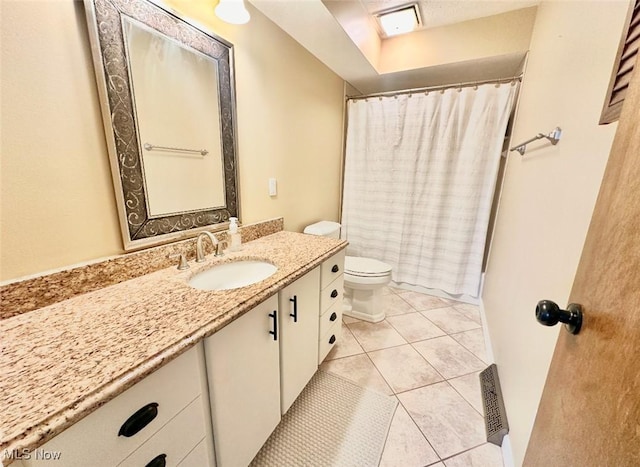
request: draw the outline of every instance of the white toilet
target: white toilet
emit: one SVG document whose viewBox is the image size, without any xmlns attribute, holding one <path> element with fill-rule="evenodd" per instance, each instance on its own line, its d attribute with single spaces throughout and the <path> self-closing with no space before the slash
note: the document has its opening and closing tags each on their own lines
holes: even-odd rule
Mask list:
<svg viewBox="0 0 640 467">
<path fill-rule="evenodd" d="M 382 288 L 391 281 L 391 266 L 381 261 L 375 259 L 362 257 L 346 256 L 345 261 L 344 279 L 345 301 L 343 314 L 359 319 L 371 322 L 378 322 L 384 320 L 385 316 L 382 297 Z M 337 222 L 321 221 L 305 227 L 304 233 L 335 238 L 339 238 L 341 225 Z"/>
</svg>

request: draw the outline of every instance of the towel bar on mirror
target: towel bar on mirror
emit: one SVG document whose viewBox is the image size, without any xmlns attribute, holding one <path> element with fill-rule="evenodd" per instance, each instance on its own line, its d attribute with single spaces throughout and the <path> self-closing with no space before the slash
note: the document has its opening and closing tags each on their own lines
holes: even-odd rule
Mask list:
<svg viewBox="0 0 640 467">
<path fill-rule="evenodd" d="M 172 147 L 153 145 L 149 143 L 145 143 L 143 148 L 149 151 L 154 150 L 163 150 L 174 151 L 194 153 L 200 153 L 203 157 L 207 155 L 209 151 L 205 149 L 191 149 Z"/>
</svg>

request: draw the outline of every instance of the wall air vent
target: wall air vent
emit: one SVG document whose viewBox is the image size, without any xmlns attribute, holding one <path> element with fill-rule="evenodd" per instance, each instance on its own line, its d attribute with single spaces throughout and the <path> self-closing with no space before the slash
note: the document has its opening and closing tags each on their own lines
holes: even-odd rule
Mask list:
<svg viewBox="0 0 640 467">
<path fill-rule="evenodd" d="M 389 37 L 414 31 L 422 26 L 422 22 L 419 8 L 417 4 L 410 4 L 375 13 L 375 17 L 383 35 Z"/>
</svg>

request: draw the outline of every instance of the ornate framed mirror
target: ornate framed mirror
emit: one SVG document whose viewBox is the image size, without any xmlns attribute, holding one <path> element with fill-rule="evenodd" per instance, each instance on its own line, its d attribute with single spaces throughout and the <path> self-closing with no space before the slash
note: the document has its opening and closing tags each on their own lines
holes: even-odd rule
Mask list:
<svg viewBox="0 0 640 467">
<path fill-rule="evenodd" d="M 199 29 L 147 0 L 85 0 L 89 31 L 125 251 L 137 249 L 192 235 L 202 229 L 226 228 L 229 217 L 239 217 L 237 177 L 235 88 L 232 44 Z"/>
</svg>

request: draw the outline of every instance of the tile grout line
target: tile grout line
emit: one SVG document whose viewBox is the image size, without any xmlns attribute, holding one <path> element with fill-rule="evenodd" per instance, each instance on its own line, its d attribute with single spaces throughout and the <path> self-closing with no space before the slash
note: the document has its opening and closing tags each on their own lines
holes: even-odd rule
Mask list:
<svg viewBox="0 0 640 467">
<path fill-rule="evenodd" d="M 382 451 L 380 455 L 380 458 L 378 462 L 378 467 L 380 467 L 380 465 L 384 456 L 384 454 L 391 429 L 392 424 L 398 410 L 398 406 L 401 404 L 398 400 L 398 405 L 396 405 L 394 412 L 391 418 L 391 421 L 389 425 L 389 429 L 387 431 L 383 445 Z"/>
<path fill-rule="evenodd" d="M 433 465 L 452 458 L 482 446 L 487 443 L 477 445 L 445 457 L 441 457 L 435 449 L 410 412 L 404 405 L 398 396 L 408 392 L 442 383 L 447 383 L 447 387 L 451 388 L 462 400 L 484 419 L 482 414 L 451 384 L 451 380 L 476 373 L 480 370 L 475 370 L 448 378 L 444 377 L 414 345 L 415 344 L 446 336 L 486 366 L 486 362 L 465 345 L 455 339 L 453 335 L 472 331 L 479 328 L 453 332 L 447 332 L 423 314 L 423 311 L 450 308 L 462 317 L 477 324 L 472 318 L 465 313 L 455 308 L 453 303 L 446 306 L 440 306 L 426 310 L 417 310 L 405 299 L 391 288 L 391 293 L 401 298 L 413 311 L 386 316 L 383 321 L 406 342 L 377 349 L 366 350 L 362 343 L 351 329 L 350 324 L 367 321 L 359 320 L 344 324 L 347 329 L 361 349 L 362 353 L 342 356 L 331 360 L 337 360 L 358 355 L 365 354 L 375 370 L 392 392 L 391 397 L 395 397 L 398 403 L 407 414 L 414 426 L 422 436 L 439 460 L 427 465 Z M 408 344 L 442 380 L 397 392 L 377 366 L 370 353 L 396 348 Z M 445 334 L 411 342 L 386 318 L 409 315 L 413 313 L 419 313 L 433 325 Z M 379 465 L 382 461 L 389 437 L 389 432 L 387 432 Z M 396 417 L 399 407 L 395 408 L 392 420 Z"/>
<path fill-rule="evenodd" d="M 419 426 L 409 410 L 405 407 L 401 400 L 396 396 L 395 396 L 398 401 L 398 404 L 402 406 L 404 411 L 405 411 L 418 431 L 422 436 L 433 451 L 435 453 L 439 460 L 434 463 L 436 463 L 442 460 L 439 454 L 430 441 L 426 435 Z"/>
<path fill-rule="evenodd" d="M 441 383 L 445 383 L 457 394 L 461 397 L 463 401 L 469 405 L 477 414 L 478 412 L 472 404 L 449 383 L 449 379 L 445 378 L 428 360 L 425 356 L 416 349 L 413 344 L 416 342 L 421 342 L 444 336 L 436 336 L 434 337 L 412 342 L 407 342 L 416 353 L 442 378 L 442 380 L 414 388 L 404 391 L 396 392 L 391 385 L 387 382 L 394 392 L 394 395 L 400 404 L 411 419 L 413 423 L 439 459 L 440 460 L 428 465 L 435 464 L 439 462 L 443 462 L 444 460 L 433 446 L 424 432 L 420 428 L 408 409 L 405 407 L 400 398 L 396 397 L 400 394 Z M 420 314 L 438 329 L 445 333 L 444 335 L 448 336 L 457 343 L 461 345 L 465 350 L 469 351 L 468 349 L 451 337 L 451 334 L 440 328 L 437 324 L 432 321 L 420 311 L 416 310 L 416 312 Z M 475 373 L 476 371 L 456 376 L 455 378 Z M 468 451 L 466 450 L 448 457 L 445 459 L 447 459 Z M 398 333 L 402 335 L 399 330 L 396 329 L 390 321 L 389 325 L 395 329 Z M 432 308 L 434 309 L 449 308 L 447 307 L 442 307 L 440 308 Z M 473 447 L 467 450 L 476 449 Z M 483 419 L 484 421 L 484 416 L 480 414 Z M 375 362 L 372 361 L 375 367 Z M 376 368 L 380 374 L 379 369 Z M 474 355 L 473 352 L 469 352 Z M 384 380 L 386 380 L 382 374 Z M 368 357 L 368 352 L 366 352 Z M 458 313 L 460 313 L 457 309 Z"/>
<path fill-rule="evenodd" d="M 441 462 L 444 462 L 465 453 L 483 446 L 490 443 L 486 442 L 466 449 L 455 454 L 449 456 L 445 458 L 441 459 Z"/>
<path fill-rule="evenodd" d="M 445 331 L 422 314 L 422 312 L 416 311 L 415 313 L 416 313 L 419 314 L 435 327 L 441 331 L 446 335 L 446 331 Z M 388 322 L 388 324 L 394 328 L 407 342 L 407 343 L 411 344 L 412 342 L 408 340 L 393 324 L 392 322 Z M 434 336 L 428 338 L 419 340 L 417 341 L 413 341 L 413 342 L 417 342 L 425 340 L 434 339 L 432 338 L 443 337 L 441 336 Z M 398 316 L 405 316 L 411 314 L 415 312 L 409 312 L 411 313 L 407 313 L 399 315 L 394 315 L 389 318 L 392 318 Z M 385 318 L 385 321 L 387 321 L 387 318 Z"/>
<path fill-rule="evenodd" d="M 399 406 L 401 406 L 407 415 L 408 415 L 415 427 L 421 435 L 438 458 L 439 459 L 437 462 L 441 459 L 440 456 L 431 443 L 424 432 L 420 428 L 414 419 L 409 411 L 404 405 L 401 400 L 397 396 L 397 394 L 391 384 L 380 371 L 373 360 L 369 355 L 369 351 L 365 351 L 365 354 L 369 360 L 372 364 L 377 373 L 381 376 L 383 380 L 391 390 L 393 394 L 392 395 L 397 401 Z M 389 323 L 390 326 L 400 334 L 393 326 Z M 397 412 L 398 408 L 396 406 L 396 412 L 394 412 L 394 417 Z M 384 447 L 383 449 L 381 459 L 384 455 Z M 408 343 L 402 344 L 403 345 L 412 345 Z M 385 448 L 386 446 L 386 438 L 385 440 Z M 400 346 L 394 346 L 399 348 Z M 378 350 L 384 350 L 383 348 Z M 387 433 L 387 439 L 389 434 Z M 393 424 L 393 417 L 392 422 Z"/>
<path fill-rule="evenodd" d="M 461 334 L 467 332 L 477 330 L 475 329 L 471 329 L 473 330 L 458 332 L 460 333 L 454 333 L 450 335 L 455 341 L 471 353 L 477 358 L 481 361 L 488 366 L 489 365 L 486 361 L 486 354 L 484 358 L 482 358 L 474 352 L 474 351 L 469 348 L 463 343 L 459 341 L 453 337 L 453 334 Z M 480 329 L 482 334 L 484 339 L 484 333 L 482 332 L 482 328 L 478 328 L 476 329 Z M 485 349 L 485 355 L 486 353 L 486 347 Z M 483 344 L 484 346 L 484 341 Z"/>
</svg>

